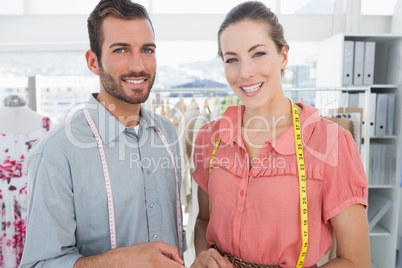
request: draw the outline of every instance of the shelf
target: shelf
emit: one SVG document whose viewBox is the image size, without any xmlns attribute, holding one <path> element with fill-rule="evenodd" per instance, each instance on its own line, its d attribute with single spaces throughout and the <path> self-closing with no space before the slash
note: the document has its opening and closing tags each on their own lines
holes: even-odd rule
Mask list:
<svg viewBox="0 0 402 268">
<path fill-rule="evenodd" d="M 388 140 L 392 140 L 397 138 L 397 136 L 395 135 L 390 135 L 388 136 L 370 136 L 370 139 L 375 139 Z"/>
<path fill-rule="evenodd" d="M 390 89 L 399 88 L 399 86 L 398 85 L 386 84 L 375 84 L 368 86 L 372 89 Z"/>
<path fill-rule="evenodd" d="M 391 189 L 395 187 L 394 185 L 369 185 L 368 188 L 371 189 Z"/>
<path fill-rule="evenodd" d="M 377 237 L 380 236 L 390 236 L 391 234 L 390 232 L 381 226 L 382 225 L 377 224 L 370 233 L 369 235 L 370 237 L 377 236 Z"/>
</svg>

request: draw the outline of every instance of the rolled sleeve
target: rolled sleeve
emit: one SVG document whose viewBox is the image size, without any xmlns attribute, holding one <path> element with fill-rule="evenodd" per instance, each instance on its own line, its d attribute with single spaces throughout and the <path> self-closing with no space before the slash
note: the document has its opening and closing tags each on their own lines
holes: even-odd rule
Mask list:
<svg viewBox="0 0 402 268">
<path fill-rule="evenodd" d="M 71 181 L 50 161 L 39 154 L 30 156 L 28 166 L 28 210 L 27 233 L 26 241 L 20 268 L 33 267 L 72 267 L 78 258 L 82 257 L 75 246 L 76 243 L 75 236 L 76 223 L 74 213 L 74 209 L 73 194 Z"/>
</svg>

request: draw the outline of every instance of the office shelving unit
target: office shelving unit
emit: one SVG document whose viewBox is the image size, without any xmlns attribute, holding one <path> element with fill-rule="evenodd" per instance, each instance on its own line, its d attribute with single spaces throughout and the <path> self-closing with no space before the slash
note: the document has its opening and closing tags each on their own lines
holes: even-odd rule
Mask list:
<svg viewBox="0 0 402 268">
<path fill-rule="evenodd" d="M 399 116 L 401 112 L 402 95 L 401 91 L 402 79 L 402 36 L 386 34 L 379 35 L 345 34 L 339 34 L 321 42 L 317 62 L 317 87 L 339 87 L 340 91 L 346 92 L 353 89 L 365 92 L 365 107 L 363 111 L 365 118 L 370 118 L 370 113 L 376 112 L 370 108 L 369 93 L 395 93 L 394 134 L 385 136 L 369 136 L 369 127 L 363 128 L 366 132 L 363 141 L 366 150 L 363 159 L 367 176 L 370 181 L 379 181 L 383 183 L 370 183 L 368 191 L 369 198 L 376 195 L 391 200 L 391 206 L 370 232 L 370 240 L 372 267 L 395 268 L 397 259 L 397 250 L 399 209 L 399 182 L 398 165 L 401 161 L 401 152 L 396 149 L 401 142 L 401 125 Z M 348 40 L 353 41 L 372 41 L 376 43 L 375 56 L 374 83 L 369 85 L 355 85 L 344 88 L 343 82 L 344 42 Z M 391 150 L 387 150 L 388 156 L 386 161 L 391 161 L 391 172 L 373 173 L 373 145 L 388 146 Z M 368 214 L 375 206 L 369 202 Z M 375 178 L 372 176 L 381 176 Z"/>
</svg>

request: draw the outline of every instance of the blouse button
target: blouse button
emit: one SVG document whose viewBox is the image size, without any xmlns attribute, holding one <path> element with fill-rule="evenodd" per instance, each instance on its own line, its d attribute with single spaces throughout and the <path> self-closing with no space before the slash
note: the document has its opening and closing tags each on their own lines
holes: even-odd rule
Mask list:
<svg viewBox="0 0 402 268">
<path fill-rule="evenodd" d="M 244 190 L 241 190 L 240 195 L 242 198 L 244 195 Z"/>
<path fill-rule="evenodd" d="M 253 171 L 250 171 L 249 174 L 250 177 L 254 176 L 253 175 Z"/>
<path fill-rule="evenodd" d="M 150 175 L 151 173 L 151 171 L 149 170 L 147 170 L 147 175 Z"/>
</svg>

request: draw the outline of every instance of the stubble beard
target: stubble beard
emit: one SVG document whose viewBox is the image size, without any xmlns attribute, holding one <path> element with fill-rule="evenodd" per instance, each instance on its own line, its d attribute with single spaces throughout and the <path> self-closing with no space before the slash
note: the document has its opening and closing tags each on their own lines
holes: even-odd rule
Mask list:
<svg viewBox="0 0 402 268">
<path fill-rule="evenodd" d="M 102 66 L 99 66 L 99 73 L 100 81 L 104 90 L 110 95 L 118 99 L 131 104 L 139 104 L 143 103 L 148 99 L 150 92 L 155 80 L 156 74 L 152 77 L 149 73 L 141 72 L 137 73 L 133 72 L 119 76 L 119 81 L 116 81 L 109 73 L 105 72 Z M 128 77 L 132 78 L 137 77 L 146 77 L 149 82 L 149 86 L 146 90 L 142 89 L 130 89 L 136 93 L 130 96 L 125 93 L 122 84 L 121 80 Z"/>
</svg>

